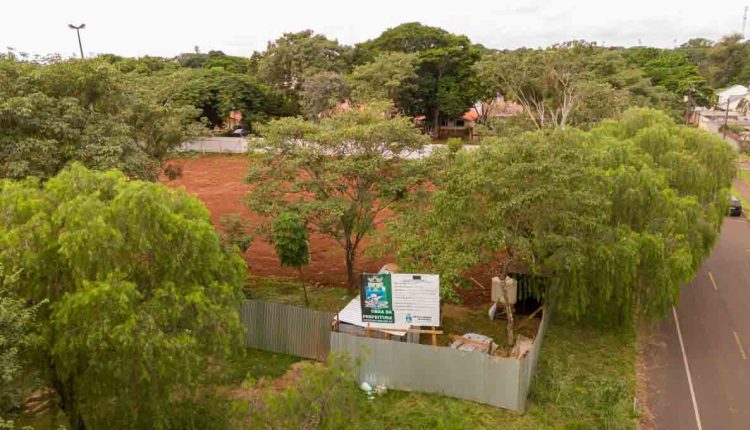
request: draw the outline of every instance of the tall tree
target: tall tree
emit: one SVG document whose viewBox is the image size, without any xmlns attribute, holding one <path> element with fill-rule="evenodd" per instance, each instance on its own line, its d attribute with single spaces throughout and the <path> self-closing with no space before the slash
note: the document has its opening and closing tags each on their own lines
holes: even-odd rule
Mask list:
<svg viewBox="0 0 750 430">
<path fill-rule="evenodd" d="M 421 163 L 407 158 L 424 147 L 428 140 L 405 117 L 389 117 L 384 114 L 385 106 L 374 104 L 365 109 L 342 112 L 313 124 L 298 118 L 287 118 L 273 121 L 262 128 L 263 140 L 252 143 L 261 153 L 260 159 L 251 165 L 247 180 L 255 186 L 246 199 L 250 208 L 263 216 L 274 217 L 285 211 L 297 212 L 311 232 L 332 237 L 343 250 L 349 287 L 354 288 L 358 279 L 355 272 L 355 259 L 363 240 L 374 231 L 384 212 L 403 198 L 414 184 L 423 180 Z"/>
<path fill-rule="evenodd" d="M 302 86 L 301 97 L 303 112 L 308 119 L 316 119 L 323 113 L 330 110 L 348 98 L 351 89 L 340 74 L 333 72 L 321 72 L 313 75 L 308 76 Z"/>
<path fill-rule="evenodd" d="M 569 130 L 529 133 L 500 140 L 488 139 L 481 149 L 438 159 L 444 173 L 437 177 L 436 190 L 417 205 L 406 206 L 389 228 L 402 267 L 408 270 L 436 270 L 442 274 L 441 296 L 454 297 L 458 281 L 470 270 L 483 269 L 489 274 L 502 276 L 511 269 L 550 277 L 554 294 L 548 297 L 561 312 L 576 317 L 585 315 L 618 323 L 629 323 L 635 314 L 648 318 L 662 315 L 678 299 L 680 287 L 694 275 L 715 240 L 726 207 L 727 189 L 731 183 L 734 155 L 731 148 L 716 137 L 702 131 L 676 125 L 666 114 L 652 110 L 629 110 L 620 121 L 607 120 L 589 132 Z"/>
<path fill-rule="evenodd" d="M 309 307 L 309 301 L 306 286 L 302 278 L 302 267 L 310 263 L 309 242 L 306 227 L 303 220 L 297 213 L 286 211 L 278 215 L 273 221 L 271 231 L 272 241 L 281 266 L 297 268 L 302 282 L 305 305 Z"/>
<path fill-rule="evenodd" d="M 387 52 L 416 53 L 418 58 L 416 86 L 403 90 L 400 95 L 400 106 L 407 115 L 427 115 L 436 131 L 442 118 L 457 118 L 471 107 L 479 95 L 480 91 L 479 83 L 472 68 L 473 64 L 480 59 L 483 48 L 472 44 L 466 36 L 454 35 L 440 28 L 425 26 L 419 23 L 406 23 L 387 30 L 375 39 L 365 42 L 357 47 L 357 61 L 361 63 Z"/>
<path fill-rule="evenodd" d="M 401 101 L 402 94 L 416 91 L 416 81 L 418 77 L 416 70 L 418 58 L 416 53 L 387 52 L 379 55 L 371 62 L 357 66 L 348 77 L 352 91 L 352 97 L 358 101 L 388 100 L 402 111 L 406 110 Z"/>
<path fill-rule="evenodd" d="M 726 36 L 713 45 L 708 52 L 708 57 L 709 65 L 707 70 L 712 80 L 713 85 L 718 88 L 735 84 L 747 85 L 750 81 L 750 47 L 742 35 L 737 33 Z"/>
<path fill-rule="evenodd" d="M 209 362 L 219 363 L 241 342 L 238 309 L 245 266 L 240 257 L 221 246 L 205 207 L 195 198 L 159 184 L 130 180 L 118 172 L 93 172 L 76 163 L 42 185 L 36 180 L 0 181 L 0 263 L 13 273 L 21 271 L 12 291 L 29 303 L 50 302 L 37 313 L 40 324 L 39 367 L 62 400 L 62 407 L 73 429 L 94 428 L 167 428 L 188 409 L 176 407 L 193 399 L 209 368 Z"/>
<path fill-rule="evenodd" d="M 281 37 L 269 43 L 266 51 L 261 54 L 258 63 L 259 75 L 268 83 L 287 92 L 293 93 L 300 89 L 306 77 L 320 72 L 327 71 L 340 73 L 348 71 L 350 67 L 350 48 L 341 45 L 335 40 L 331 40 L 320 34 L 315 34 L 311 29 L 295 33 L 286 33 Z"/>
</svg>

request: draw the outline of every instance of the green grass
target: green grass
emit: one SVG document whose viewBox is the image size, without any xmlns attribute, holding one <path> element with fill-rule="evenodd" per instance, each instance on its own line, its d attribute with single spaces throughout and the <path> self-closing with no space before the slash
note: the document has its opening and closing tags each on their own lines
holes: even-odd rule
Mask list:
<svg viewBox="0 0 750 430">
<path fill-rule="evenodd" d="M 344 388 L 345 397 L 354 401 L 351 411 L 343 411 L 349 429 L 458 429 L 473 428 L 524 429 L 606 429 L 611 430 L 634 429 L 637 416 L 632 411 L 636 379 L 636 341 L 632 332 L 620 333 L 553 320 L 546 336 L 527 412 L 521 414 L 476 403 L 437 395 L 391 391 L 370 401 L 352 384 Z"/>
<path fill-rule="evenodd" d="M 537 375 L 533 383 L 529 409 L 523 415 L 471 402 L 439 396 L 413 393 L 393 392 L 372 401 L 362 401 L 364 410 L 358 412 L 363 428 L 409 428 L 413 429 L 428 428 L 458 429 L 463 428 L 561 429 L 633 429 L 636 418 L 632 411 L 635 382 L 635 360 L 636 354 L 635 337 L 631 335 L 620 335 L 562 323 L 554 323 L 545 338 Z"/>
<path fill-rule="evenodd" d="M 295 363 L 303 360 L 303 358 L 248 348 L 234 356 L 220 371 L 216 372 L 216 379 L 212 382 L 224 385 L 228 385 L 239 384 L 248 379 L 258 380 L 262 378 L 274 379 L 282 376 L 291 365 Z"/>
<path fill-rule="evenodd" d="M 270 302 L 294 305 L 304 307 L 303 283 L 297 279 L 277 277 L 250 277 L 244 292 L 248 298 L 263 300 Z M 320 286 L 306 285 L 311 309 L 324 311 L 335 312 L 346 306 L 357 293 L 351 294 L 344 288 Z"/>
</svg>

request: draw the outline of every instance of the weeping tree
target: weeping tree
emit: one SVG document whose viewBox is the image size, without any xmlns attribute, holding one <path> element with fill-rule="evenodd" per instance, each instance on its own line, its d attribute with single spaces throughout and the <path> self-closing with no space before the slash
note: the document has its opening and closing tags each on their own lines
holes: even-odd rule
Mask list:
<svg viewBox="0 0 750 430">
<path fill-rule="evenodd" d="M 281 266 L 293 267 L 298 269 L 303 288 L 305 306 L 309 306 L 309 301 L 306 286 L 302 278 L 302 267 L 310 262 L 309 244 L 306 227 L 303 220 L 295 212 L 283 212 L 272 222 L 272 241 Z"/>
<path fill-rule="evenodd" d="M 651 317 L 662 315 L 678 298 L 680 286 L 689 281 L 715 241 L 725 207 L 733 169 L 734 152 L 724 142 L 704 132 L 675 125 L 665 114 L 651 110 L 630 110 L 618 121 L 607 121 L 590 132 L 559 130 L 549 133 L 530 133 L 506 140 L 491 140 L 479 150 L 444 158 L 444 173 L 437 178 L 435 192 L 403 213 L 389 226 L 389 236 L 398 250 L 398 258 L 406 269 L 436 270 L 443 275 L 442 296 L 456 299 L 456 286 L 469 270 L 481 268 L 489 275 L 503 277 L 511 267 L 551 278 L 556 307 L 563 313 L 574 317 L 591 316 L 626 324 L 636 315 Z M 512 309 L 508 310 L 508 343 L 513 341 Z"/>
<path fill-rule="evenodd" d="M 409 159 L 429 141 L 406 117 L 389 116 L 385 105 L 373 104 L 365 108 L 342 112 L 316 123 L 305 121 L 299 118 L 286 118 L 274 121 L 261 129 L 264 139 L 252 142 L 251 146 L 259 152 L 258 159 L 251 165 L 247 179 L 254 187 L 245 200 L 250 208 L 261 215 L 272 218 L 285 211 L 295 212 L 301 217 L 309 232 L 332 237 L 343 250 L 348 284 L 351 289 L 355 288 L 358 278 L 355 273 L 355 260 L 363 240 L 374 232 L 383 215 L 406 197 L 413 186 L 425 180 L 423 164 L 418 160 Z"/>
<path fill-rule="evenodd" d="M 459 151 L 451 159 L 437 189 L 418 210 L 405 213 L 390 226 L 391 235 L 397 243 L 399 259 L 409 270 L 419 268 L 440 272 L 443 283 L 441 290 L 443 298 L 455 299 L 457 282 L 472 268 L 480 267 L 487 276 L 505 279 L 511 271 L 522 270 L 540 274 L 545 268 L 543 262 L 581 258 L 581 250 L 577 243 L 584 240 L 592 240 L 598 226 L 603 222 L 604 214 L 599 209 L 607 204 L 601 193 L 597 192 L 602 174 L 593 167 L 593 160 L 584 158 L 580 132 L 568 131 L 549 137 L 539 134 L 530 136 L 525 140 L 495 142 L 474 151 Z M 515 339 L 513 307 L 506 298 L 504 305 L 507 319 L 507 344 L 512 345 Z"/>
<path fill-rule="evenodd" d="M 195 390 L 206 385 L 206 376 L 242 342 L 238 311 L 246 266 L 233 249 L 222 247 L 204 204 L 183 191 L 170 189 L 163 185 L 128 179 L 118 171 L 93 172 L 75 163 L 42 185 L 38 180 L 0 181 L 0 263 L 11 273 L 19 273 L 11 285 L 12 293 L 31 305 L 49 301 L 36 312 L 38 324 L 37 366 L 61 399 L 61 406 L 73 429 L 96 428 L 173 428 L 202 427 L 192 420 L 201 418 L 191 412 L 206 396 Z"/>
</svg>

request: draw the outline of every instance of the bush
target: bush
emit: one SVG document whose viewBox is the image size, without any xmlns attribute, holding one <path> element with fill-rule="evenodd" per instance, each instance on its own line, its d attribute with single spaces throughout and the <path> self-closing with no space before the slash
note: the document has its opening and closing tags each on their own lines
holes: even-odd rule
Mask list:
<svg viewBox="0 0 750 430">
<path fill-rule="evenodd" d="M 325 366 L 315 363 L 301 363 L 299 380 L 280 393 L 269 393 L 253 407 L 253 413 L 250 418 L 251 424 L 268 429 L 302 429 L 347 428 L 356 420 L 356 403 L 358 395 L 355 376 L 355 365 L 348 356 L 338 355 L 331 355 Z"/>
</svg>

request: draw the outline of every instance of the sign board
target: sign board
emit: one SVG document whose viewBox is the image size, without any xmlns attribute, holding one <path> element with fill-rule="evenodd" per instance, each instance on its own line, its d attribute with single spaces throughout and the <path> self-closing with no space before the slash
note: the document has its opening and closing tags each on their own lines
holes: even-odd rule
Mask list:
<svg viewBox="0 0 750 430">
<path fill-rule="evenodd" d="M 425 274 L 378 273 L 380 274 L 361 274 L 360 297 L 363 322 L 392 324 L 397 323 L 404 323 L 417 326 L 440 326 L 440 318 L 439 275 Z"/>
</svg>

